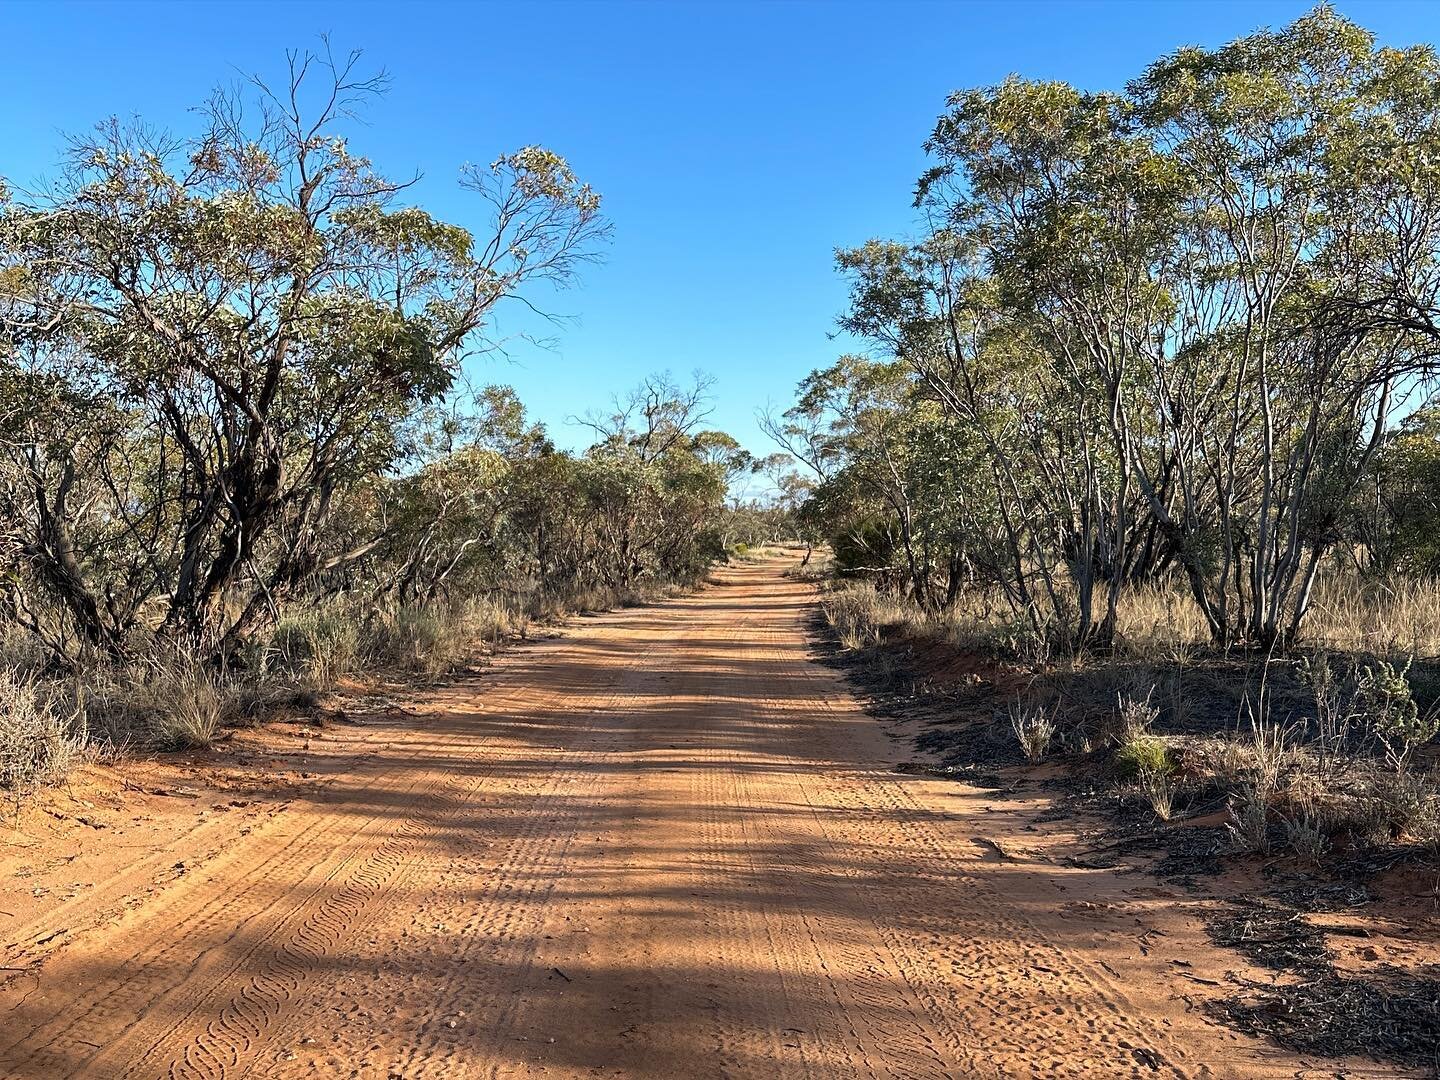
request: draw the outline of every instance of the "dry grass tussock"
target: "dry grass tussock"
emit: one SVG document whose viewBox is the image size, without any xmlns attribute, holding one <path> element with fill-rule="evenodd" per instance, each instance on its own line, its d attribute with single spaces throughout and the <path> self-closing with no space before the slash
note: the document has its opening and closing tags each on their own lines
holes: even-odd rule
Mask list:
<svg viewBox="0 0 1440 1080">
<path fill-rule="evenodd" d="M 1353 575 L 1331 575 L 1316 582 L 1315 597 L 1304 627 L 1306 645 L 1348 654 L 1440 658 L 1440 580 L 1371 580 Z M 997 596 L 969 592 L 943 611 L 928 612 L 868 582 L 844 582 L 829 588 L 822 599 L 830 622 L 860 642 L 874 642 L 882 631 L 944 639 L 959 647 L 1006 654 L 1026 660 L 1051 660 L 1033 627 L 1013 616 Z M 1133 657 L 1165 657 L 1179 651 L 1208 647 L 1208 636 L 1200 610 L 1185 589 L 1152 587 L 1125 590 L 1117 608 L 1116 653 Z"/>
<path fill-rule="evenodd" d="M 501 593 L 446 602 L 385 608 L 363 608 L 340 601 L 285 618 L 246 666 L 263 676 L 314 693 L 328 692 L 342 679 L 391 672 L 437 679 L 479 656 L 493 654 L 507 641 L 527 638 L 533 626 L 572 614 L 605 611 L 644 603 L 686 591 L 681 585 L 656 583 L 621 589 L 590 587 L 559 595 Z"/>
<path fill-rule="evenodd" d="M 855 650 L 878 645 L 886 632 L 916 637 L 935 633 L 935 626 L 930 615 L 902 599 L 877 589 L 867 581 L 827 590 L 821 600 L 827 621 L 835 630 L 844 649 Z"/>
<path fill-rule="evenodd" d="M 1345 573 L 1319 579 L 1304 629 L 1306 645 L 1342 653 L 1440 658 L 1440 580 L 1372 580 Z M 1050 660 L 1043 624 L 1039 631 L 1008 611 L 1001 598 L 983 593 L 963 594 L 954 605 L 939 611 L 921 611 L 917 606 L 864 580 L 833 585 L 822 597 L 828 617 L 858 641 L 873 643 L 881 632 L 898 630 L 908 635 L 934 637 L 964 648 L 1041 660 Z M 1203 618 L 1188 593 L 1179 587 L 1147 587 L 1128 590 L 1117 604 L 1117 654 L 1151 658 L 1206 647 L 1209 639 Z"/>
<path fill-rule="evenodd" d="M 1440 657 L 1440 581 L 1425 579 L 1368 579 L 1352 574 L 1335 574 L 1319 578 L 1304 627 L 1306 644 L 1343 653 L 1391 656 Z M 1204 620 L 1189 594 L 1178 588 L 1152 587 L 1128 591 L 1118 604 L 1117 649 L 1135 656 L 1163 655 L 1178 649 L 1205 647 L 1208 637 Z"/>
</svg>

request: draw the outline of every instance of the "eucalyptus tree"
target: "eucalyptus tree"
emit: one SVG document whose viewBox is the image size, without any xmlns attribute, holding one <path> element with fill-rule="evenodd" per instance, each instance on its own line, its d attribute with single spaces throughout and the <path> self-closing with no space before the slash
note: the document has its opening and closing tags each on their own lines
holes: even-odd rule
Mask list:
<svg viewBox="0 0 1440 1080">
<path fill-rule="evenodd" d="M 713 379 L 698 372 L 689 385 L 680 385 L 667 374 L 650 376 L 628 394 L 615 398 L 608 413 L 593 413 L 585 422 L 595 433 L 596 441 L 576 462 L 577 503 L 571 511 L 580 515 L 585 550 L 593 572 L 610 588 L 625 591 L 644 578 L 676 579 L 698 574 L 710 560 L 724 553 L 718 519 L 732 479 L 750 466 L 750 457 L 730 435 L 703 427 L 712 410 L 709 392 Z"/>
<path fill-rule="evenodd" d="M 658 375 L 625 400 L 651 400 L 657 407 L 632 411 L 618 427 L 604 421 L 605 433 L 582 455 L 557 450 L 543 426 L 530 421 L 510 387 L 485 387 L 467 403 L 427 411 L 411 438 L 417 447 L 411 468 L 379 485 L 371 516 L 358 532 L 387 538 L 362 570 L 377 598 L 411 606 L 490 593 L 559 599 L 597 587 L 623 591 L 643 582 L 689 581 L 721 552 L 724 501 L 732 479 L 750 467 L 750 455 L 727 433 L 697 428 L 705 413 L 704 399 Z"/>
<path fill-rule="evenodd" d="M 894 364 L 876 363 L 857 356 L 845 356 L 827 368 L 813 372 L 800 384 L 797 403 L 785 415 L 785 424 L 794 431 L 824 432 L 824 446 L 811 450 L 818 460 L 840 463 L 838 470 L 823 478 L 815 497 L 837 521 L 847 517 L 850 548 L 887 562 L 891 547 L 904 558 L 904 580 L 918 604 L 930 606 L 929 569 L 915 525 L 914 483 L 911 467 L 911 387 L 903 369 Z M 874 529 L 873 515 L 877 509 L 883 514 L 888 528 Z"/>
<path fill-rule="evenodd" d="M 1353 499 L 1399 409 L 1424 397 L 1440 345 L 1440 65 L 1432 49 L 1378 50 L 1371 35 L 1322 6 L 1281 31 L 1261 31 L 1216 50 L 1184 49 L 1155 63 L 1124 93 L 1085 93 L 1065 84 L 1020 80 L 953 94 L 927 145 L 935 161 L 916 189 L 926 233 L 914 242 L 875 241 L 838 255 L 852 294 L 840 324 L 913 373 L 949 418 L 990 483 L 989 513 L 970 514 L 973 534 L 1004 554 L 997 577 L 1016 610 L 1082 649 L 1111 643 L 1124 589 L 1179 566 L 1216 642 L 1268 648 L 1299 636 L 1319 567 L 1342 537 Z"/>
<path fill-rule="evenodd" d="M 373 561 L 377 597 L 388 596 L 403 604 L 428 604 L 462 584 L 470 591 L 487 591 L 500 582 L 530 581 L 536 572 L 513 537 L 513 515 L 525 496 L 516 476 L 530 462 L 554 451 L 542 426 L 529 422 L 522 404 L 510 387 L 488 386 L 472 396 L 420 414 L 414 435 L 415 461 L 405 472 L 377 486 L 376 518 L 364 523 L 361 534 L 385 537 Z"/>
<path fill-rule="evenodd" d="M 958 199 L 947 204 L 932 193 L 926 207 L 946 223 L 919 245 L 874 242 L 838 255 L 851 284 L 851 305 L 841 320 L 843 328 L 875 341 L 916 374 L 929 398 L 950 421 L 942 460 L 964 460 L 966 466 L 946 475 L 962 478 L 950 493 L 956 527 L 964 531 L 968 565 L 986 585 L 1000 588 L 1014 613 L 1028 621 L 1036 635 L 1054 637 L 1067 648 L 1104 647 L 1113 631 L 1113 618 L 1095 610 L 1107 577 L 1131 574 L 1143 527 L 1132 513 L 1115 524 L 1114 505 L 1120 498 L 1127 513 L 1135 499 L 1116 492 L 1114 461 L 1104 415 L 1074 366 L 1067 366 L 1034 318 L 1024 317 L 989 268 L 985 234 L 976 223 L 976 208 Z"/>
<path fill-rule="evenodd" d="M 1298 636 L 1322 558 L 1338 540 L 1345 493 L 1361 480 L 1395 413 L 1397 389 L 1415 384 L 1430 368 L 1435 340 L 1393 320 L 1346 321 L 1336 314 L 1362 310 L 1367 292 L 1379 281 L 1432 296 L 1436 235 L 1425 210 L 1436 199 L 1436 102 L 1440 78 L 1430 49 L 1398 54 L 1376 49 L 1373 36 L 1322 6 L 1283 30 L 1259 32 L 1215 50 L 1185 49 L 1154 64 L 1131 90 L 1159 146 L 1186 179 L 1189 271 L 1177 281 L 1178 309 L 1188 313 L 1187 341 L 1153 351 L 1157 403 L 1175 434 L 1182 507 L 1174 518 L 1162 504 L 1155 510 L 1181 537 L 1197 602 L 1217 639 L 1269 646 Z M 1403 161 L 1401 198 L 1386 159 Z"/>
<path fill-rule="evenodd" d="M 495 306 L 539 281 L 565 285 L 606 235 L 598 196 L 554 153 L 532 146 L 466 171 L 461 180 L 489 224 L 478 234 L 404 203 L 406 189 L 352 150 L 343 132 L 355 112 L 384 82 L 356 74 L 358 55 L 337 60 L 327 53 L 292 56 L 285 85 L 218 92 L 203 110 L 201 132 L 187 138 L 112 121 L 71 142 L 64 171 L 50 189 L 29 196 L 10 191 L 0 209 L 0 369 L 6 407 L 0 419 L 0 500 L 8 609 L 65 656 L 84 644 L 121 654 L 137 635 L 157 634 L 222 655 L 274 618 L 282 601 L 319 573 L 336 571 L 368 556 L 384 537 L 359 535 L 349 547 L 328 546 L 337 503 L 397 467 L 406 457 L 401 432 L 414 409 L 446 396 L 463 355 L 480 341 Z"/>
<path fill-rule="evenodd" d="M 956 93 L 926 145 L 937 163 L 920 181 L 916 200 L 936 227 L 912 262 L 933 300 L 925 305 L 941 327 L 917 342 L 913 333 L 899 340 L 962 422 L 991 435 L 997 479 L 1011 522 L 1037 510 L 1029 527 L 1010 529 L 1017 589 L 1028 595 L 1024 568 L 1034 567 L 1042 591 L 1071 645 L 1106 647 L 1113 637 L 1120 594 L 1129 581 L 1152 572 L 1159 552 L 1148 511 L 1135 482 L 1136 458 L 1165 456 L 1163 434 L 1151 424 L 1143 399 L 1143 347 L 1166 327 L 1170 313 L 1165 279 L 1171 268 L 1178 202 L 1175 172 L 1153 148 L 1122 96 L 1082 93 L 1062 83 L 1035 83 L 1013 78 L 996 87 Z M 1001 359 L 1009 407 L 999 413 L 976 400 L 986 366 Z M 862 309 L 875 307 L 873 284 L 857 295 Z M 1052 563 L 1060 553 L 1064 582 Z M 987 413 L 1004 424 L 981 423 Z"/>
<path fill-rule="evenodd" d="M 978 463 L 925 386 L 906 365 L 847 355 L 828 368 L 811 373 L 800 385 L 798 404 L 768 425 L 820 466 L 815 483 L 795 490 L 807 496 L 797 520 L 803 531 L 823 520 L 840 536 L 836 551 L 843 568 L 895 576 L 918 604 L 931 609 L 953 600 L 964 582 L 976 579 L 977 527 L 968 517 L 967 478 Z"/>
</svg>

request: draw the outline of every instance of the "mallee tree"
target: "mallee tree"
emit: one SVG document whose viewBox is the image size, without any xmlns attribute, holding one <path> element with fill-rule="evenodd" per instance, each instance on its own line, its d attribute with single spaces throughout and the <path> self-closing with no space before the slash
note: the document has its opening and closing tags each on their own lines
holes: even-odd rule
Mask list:
<svg viewBox="0 0 1440 1080">
<path fill-rule="evenodd" d="M 384 541 L 383 531 L 335 548 L 328 527 L 339 502 L 404 464 L 406 419 L 448 395 L 465 351 L 481 340 L 496 305 L 538 282 L 565 285 L 607 234 L 598 196 L 550 151 L 529 146 L 461 177 L 490 224 L 480 235 L 402 203 L 407 184 L 390 180 L 351 148 L 341 132 L 348 117 L 383 83 L 356 75 L 357 54 L 339 61 L 326 54 L 292 56 L 285 86 L 215 94 L 198 135 L 177 139 L 140 125 L 111 122 L 70 144 L 65 171 L 49 190 L 27 196 L 8 190 L 0 207 L 0 518 L 4 564 L 3 601 L 10 616 L 42 638 L 59 659 L 91 646 L 118 656 L 151 634 L 222 656 L 275 619 L 285 599 L 314 577 L 364 558 Z"/>
</svg>

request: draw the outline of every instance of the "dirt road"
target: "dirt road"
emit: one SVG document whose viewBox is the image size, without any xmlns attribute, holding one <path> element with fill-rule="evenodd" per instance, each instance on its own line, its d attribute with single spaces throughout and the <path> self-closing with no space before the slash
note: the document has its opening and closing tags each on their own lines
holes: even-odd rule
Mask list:
<svg viewBox="0 0 1440 1080">
<path fill-rule="evenodd" d="M 890 771 L 910 751 L 858 708 L 838 674 L 810 660 L 813 592 L 769 563 L 724 571 L 716 585 L 692 597 L 573 623 L 562 637 L 513 652 L 482 678 L 425 695 L 408 714 L 336 735 L 314 754 L 314 783 L 293 798 L 200 815 L 181 828 L 96 831 L 61 874 L 78 878 L 74 895 L 26 910 L 2 896 L 6 973 L 0 993 L 0 1077 L 758 1077 L 1163 1076 L 1305 1074 L 1303 1064 L 1211 1025 L 1184 995 L 1204 978 L 1179 981 L 1167 958 L 1188 947 L 1183 925 L 1163 926 L 1153 883 L 1051 862 L 1031 814 L 992 805 L 983 791 Z"/>
</svg>

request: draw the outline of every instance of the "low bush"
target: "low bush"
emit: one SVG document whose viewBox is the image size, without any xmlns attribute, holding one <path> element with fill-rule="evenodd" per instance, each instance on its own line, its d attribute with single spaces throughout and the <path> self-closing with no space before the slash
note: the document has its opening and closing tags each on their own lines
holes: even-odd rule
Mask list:
<svg viewBox="0 0 1440 1080">
<path fill-rule="evenodd" d="M 1048 752 L 1055 735 L 1055 725 L 1053 717 L 1043 706 L 1035 703 L 1023 704 L 1015 701 L 1011 706 L 1009 715 L 1012 729 L 1027 760 L 1033 763 L 1042 759 Z"/>
<path fill-rule="evenodd" d="M 1291 848 L 1302 861 L 1318 866 L 1330 848 L 1330 839 L 1317 819 L 1309 814 L 1294 818 L 1285 818 L 1284 823 L 1287 840 Z"/>
<path fill-rule="evenodd" d="M 1231 799 L 1227 824 L 1227 829 L 1236 847 L 1242 852 L 1262 854 L 1269 850 L 1269 805 L 1270 793 L 1262 784 L 1252 782 L 1241 787 Z"/>
<path fill-rule="evenodd" d="M 1363 797 L 1369 804 L 1367 819 L 1379 834 L 1371 838 L 1383 842 L 1392 839 L 1423 841 L 1433 835 L 1440 816 L 1440 795 L 1432 782 L 1407 770 L 1392 774 L 1375 775 L 1366 786 Z"/>
<path fill-rule="evenodd" d="M 85 732 L 83 707 L 65 702 L 30 678 L 12 669 L 0 670 L 0 790 L 16 794 L 63 779 L 83 749 Z"/>
<path fill-rule="evenodd" d="M 1412 660 L 1399 669 L 1379 659 L 1373 666 L 1367 665 L 1357 671 L 1351 707 L 1364 719 L 1373 735 L 1384 749 L 1387 760 L 1399 771 L 1403 771 L 1415 750 L 1440 734 L 1440 715 L 1434 708 L 1422 713 L 1415 700 L 1408 676 Z"/>
<path fill-rule="evenodd" d="M 1122 741 L 1131 742 L 1138 740 L 1147 735 L 1159 717 L 1159 709 L 1152 703 L 1153 683 L 1143 696 L 1135 693 L 1117 695 L 1117 715 L 1119 730 Z"/>
</svg>

